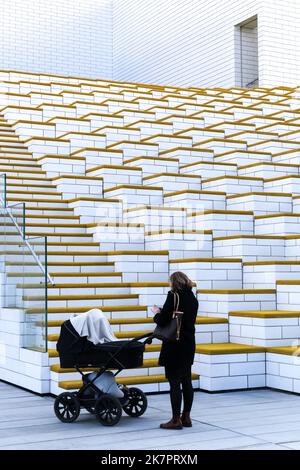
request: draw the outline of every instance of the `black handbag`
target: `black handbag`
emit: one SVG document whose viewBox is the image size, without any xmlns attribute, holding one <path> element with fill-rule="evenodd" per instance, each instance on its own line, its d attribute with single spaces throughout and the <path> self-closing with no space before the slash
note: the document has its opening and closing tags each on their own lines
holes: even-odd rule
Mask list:
<svg viewBox="0 0 300 470">
<path fill-rule="evenodd" d="M 180 333 L 182 321 L 182 317 L 184 312 L 178 311 L 179 303 L 179 294 L 174 291 L 174 308 L 172 318 L 170 322 L 165 326 L 161 326 L 157 325 L 153 333 L 153 336 L 162 341 L 166 341 L 171 342 L 179 341 L 180 337 Z"/>
</svg>

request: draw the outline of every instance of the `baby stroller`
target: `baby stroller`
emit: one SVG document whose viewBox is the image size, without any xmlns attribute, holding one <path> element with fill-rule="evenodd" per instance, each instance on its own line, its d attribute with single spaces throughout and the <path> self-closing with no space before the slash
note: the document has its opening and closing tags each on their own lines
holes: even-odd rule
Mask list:
<svg viewBox="0 0 300 470">
<path fill-rule="evenodd" d="M 147 398 L 143 391 L 135 387 L 129 388 L 116 382 L 115 377 L 124 369 L 140 367 L 143 363 L 143 355 L 146 343 L 152 343 L 152 332 L 131 340 L 121 341 L 111 341 L 96 345 L 85 336 L 80 336 L 69 319 L 61 326 L 61 333 L 57 345 L 61 368 L 74 368 L 82 375 L 83 385 L 77 392 L 66 392 L 57 396 L 54 405 L 54 410 L 57 417 L 63 423 L 72 423 L 79 417 L 81 408 L 85 409 L 96 417 L 103 426 L 114 426 L 119 422 L 122 415 L 122 410 L 131 417 L 138 417 L 143 415 L 147 408 Z M 87 374 L 83 374 L 82 368 L 94 368 L 99 370 Z M 118 369 L 114 374 L 107 369 Z M 112 339 L 116 339 L 113 335 Z"/>
</svg>

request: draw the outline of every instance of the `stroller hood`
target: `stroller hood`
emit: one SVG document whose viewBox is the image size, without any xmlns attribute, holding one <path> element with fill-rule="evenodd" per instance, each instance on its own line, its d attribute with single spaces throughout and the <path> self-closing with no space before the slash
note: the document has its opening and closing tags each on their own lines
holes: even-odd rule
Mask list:
<svg viewBox="0 0 300 470">
<path fill-rule="evenodd" d="M 93 309 L 89 311 L 71 318 L 70 321 L 73 327 L 80 337 L 86 337 L 89 341 L 95 345 L 113 341 L 117 341 L 117 339 L 113 333 L 109 322 L 103 312 L 99 309 Z"/>
</svg>

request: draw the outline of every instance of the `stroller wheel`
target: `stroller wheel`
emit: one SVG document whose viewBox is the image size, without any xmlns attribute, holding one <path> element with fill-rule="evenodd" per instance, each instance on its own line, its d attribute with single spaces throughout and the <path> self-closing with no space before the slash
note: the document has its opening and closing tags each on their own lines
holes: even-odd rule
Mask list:
<svg viewBox="0 0 300 470">
<path fill-rule="evenodd" d="M 119 422 L 122 415 L 122 408 L 118 399 L 117 399 L 111 395 L 107 394 L 103 394 L 97 401 L 95 405 L 95 414 L 100 423 L 106 426 L 114 426 Z"/>
<path fill-rule="evenodd" d="M 123 409 L 126 414 L 132 417 L 138 417 L 142 416 L 145 412 L 147 408 L 148 404 L 147 398 L 143 391 L 137 388 L 132 387 L 128 389 L 129 397 L 128 395 L 128 400 L 129 400 L 127 404 L 123 406 Z"/>
<path fill-rule="evenodd" d="M 66 392 L 59 395 L 56 399 L 54 405 L 54 410 L 57 417 L 61 422 L 66 423 L 70 423 L 75 421 L 78 417 L 80 413 L 80 403 L 78 399 L 74 394 Z"/>
</svg>

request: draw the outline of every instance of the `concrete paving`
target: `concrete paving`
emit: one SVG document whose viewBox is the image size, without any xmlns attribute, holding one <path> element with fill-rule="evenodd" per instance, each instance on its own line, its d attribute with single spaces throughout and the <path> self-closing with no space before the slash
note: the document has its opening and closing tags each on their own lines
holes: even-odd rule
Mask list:
<svg viewBox="0 0 300 470">
<path fill-rule="evenodd" d="M 0 450 L 24 449 L 31 450 L 65 450 L 69 449 L 122 450 L 134 449 L 151 450 L 188 450 L 218 449 L 277 450 L 300 449 L 300 396 L 269 390 L 258 390 L 213 394 L 196 392 L 193 413 L 193 427 L 179 431 L 168 431 L 159 429 L 159 424 L 169 418 L 170 412 L 169 398 L 167 394 L 148 396 L 149 406 L 145 415 L 137 420 L 123 415 L 119 424 L 111 428 L 101 426 L 94 417 L 83 411 L 77 422 L 70 424 L 63 424 L 58 421 L 53 412 L 53 399 L 49 397 L 40 397 L 12 386 L 0 382 Z"/>
</svg>

